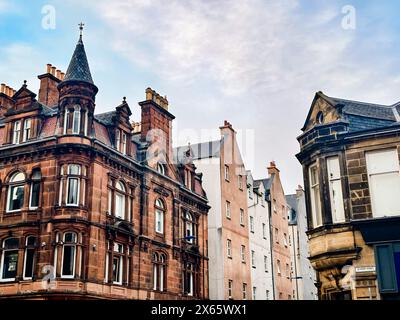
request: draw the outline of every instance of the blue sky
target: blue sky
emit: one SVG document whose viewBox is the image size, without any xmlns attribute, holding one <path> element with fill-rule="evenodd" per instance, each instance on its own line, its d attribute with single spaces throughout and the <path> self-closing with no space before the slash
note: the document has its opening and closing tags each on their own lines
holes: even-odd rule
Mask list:
<svg viewBox="0 0 400 320">
<path fill-rule="evenodd" d="M 360 0 L 356 1 L 306 0 L 245 0 L 241 1 L 215 0 L 152 0 L 44 1 L 0 0 L 0 81 L 18 89 L 26 78 L 32 90 L 37 91 L 39 83 L 36 76 L 45 71 L 45 65 L 50 62 L 65 72 L 78 37 L 78 22 L 85 22 L 84 40 L 94 81 L 100 90 L 97 99 L 97 113 L 111 110 L 126 96 L 133 112 L 133 120 L 138 121 L 140 114 L 137 102 L 144 99 L 144 91 L 148 86 L 169 97 L 172 113 L 176 116 L 174 144 L 184 144 L 218 137 L 218 128 L 226 118 L 248 143 L 242 147 L 247 167 L 253 171 L 256 178 L 264 178 L 269 161 L 275 160 L 281 170 L 285 191 L 290 194 L 302 180 L 302 171 L 294 156 L 299 150 L 296 138 L 299 134 L 315 92 L 320 90 L 331 96 L 387 104 L 391 104 L 400 100 L 400 77 L 398 1 Z M 53 6 L 56 14 L 56 29 L 45 30 L 42 26 L 42 8 L 47 5 Z M 349 5 L 355 9 L 356 29 L 344 29 L 342 7 Z"/>
</svg>

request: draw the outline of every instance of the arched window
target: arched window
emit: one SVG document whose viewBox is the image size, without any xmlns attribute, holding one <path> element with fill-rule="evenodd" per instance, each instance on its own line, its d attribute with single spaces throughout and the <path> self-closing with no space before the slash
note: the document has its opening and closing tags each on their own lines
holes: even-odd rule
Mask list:
<svg viewBox="0 0 400 320">
<path fill-rule="evenodd" d="M 18 254 L 19 242 L 17 238 L 10 238 L 3 241 L 2 247 L 3 251 L 1 256 L 0 275 L 2 281 L 14 281 L 16 277 L 17 273 L 18 263 Z"/>
<path fill-rule="evenodd" d="M 22 172 L 18 172 L 14 174 L 13 175 L 10 180 L 10 184 L 8 192 L 7 211 L 8 212 L 13 212 L 21 210 L 23 206 L 24 202 L 24 190 L 25 176 Z"/>
<path fill-rule="evenodd" d="M 195 221 L 192 214 L 188 211 L 186 211 L 185 214 L 184 218 L 185 222 L 185 232 L 184 237 L 187 242 L 192 243 L 194 242 L 196 227 Z"/>
<path fill-rule="evenodd" d="M 194 265 L 195 264 L 187 262 L 189 263 L 185 263 L 184 267 L 183 278 L 183 293 L 189 296 L 193 296 L 195 291 L 195 270 Z"/>
<path fill-rule="evenodd" d="M 32 175 L 31 181 L 32 179 L 30 190 L 29 209 L 34 210 L 32 209 L 37 209 L 39 206 L 40 192 L 41 178 L 41 174 L 40 170 L 35 170 Z"/>
<path fill-rule="evenodd" d="M 166 273 L 166 258 L 165 254 L 161 253 L 154 253 L 153 256 L 153 290 L 162 291 L 166 290 L 165 289 Z"/>
<path fill-rule="evenodd" d="M 65 233 L 63 238 L 62 261 L 62 267 L 61 278 L 74 278 L 75 276 L 76 255 L 77 249 L 77 244 L 78 240 L 77 238 L 77 234 L 72 232 Z"/>
<path fill-rule="evenodd" d="M 155 231 L 160 234 L 163 234 L 164 232 L 164 219 L 165 207 L 163 201 L 162 201 L 159 199 L 157 199 L 155 203 Z"/>
<path fill-rule="evenodd" d="M 125 219 L 125 206 L 126 190 L 124 185 L 119 181 L 116 183 L 115 202 L 115 215 L 116 217 L 121 219 Z"/>
<path fill-rule="evenodd" d="M 165 165 L 161 163 L 158 163 L 157 166 L 157 170 L 160 174 L 165 175 L 166 171 L 165 169 Z"/>
<path fill-rule="evenodd" d="M 25 246 L 24 261 L 23 278 L 24 280 L 28 280 L 33 278 L 34 270 L 35 252 L 36 248 L 36 237 L 32 236 L 28 236 L 26 239 Z"/>
</svg>

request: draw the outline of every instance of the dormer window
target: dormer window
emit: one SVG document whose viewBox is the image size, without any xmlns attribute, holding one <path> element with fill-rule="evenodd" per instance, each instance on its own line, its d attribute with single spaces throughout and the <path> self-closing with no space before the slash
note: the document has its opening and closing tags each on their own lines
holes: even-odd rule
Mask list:
<svg viewBox="0 0 400 320">
<path fill-rule="evenodd" d="M 17 121 L 14 123 L 13 138 L 13 144 L 18 144 L 20 143 L 21 129 L 21 121 Z"/>
<path fill-rule="evenodd" d="M 165 175 L 165 168 L 164 164 L 160 163 L 158 163 L 157 166 L 157 170 L 160 174 Z"/>
<path fill-rule="evenodd" d="M 24 127 L 23 142 L 24 142 L 28 141 L 31 137 L 31 119 L 26 119 L 24 122 Z"/>
<path fill-rule="evenodd" d="M 121 132 L 118 128 L 116 131 L 116 142 L 115 146 L 118 151 L 120 151 L 121 134 Z"/>
<path fill-rule="evenodd" d="M 125 155 L 126 155 L 127 145 L 127 135 L 124 133 L 122 133 L 122 141 L 121 152 Z"/>
</svg>

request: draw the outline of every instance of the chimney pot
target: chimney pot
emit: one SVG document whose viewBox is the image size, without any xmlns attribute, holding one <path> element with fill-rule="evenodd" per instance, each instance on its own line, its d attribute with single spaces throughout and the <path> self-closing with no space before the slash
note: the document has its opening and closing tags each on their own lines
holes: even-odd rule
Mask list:
<svg viewBox="0 0 400 320">
<path fill-rule="evenodd" d="M 56 74 L 56 67 L 52 66 L 54 67 L 51 67 L 51 73 L 54 77 Z"/>
<path fill-rule="evenodd" d="M 0 91 L 1 93 L 5 93 L 5 85 L 3 82 L 0 86 Z"/>
<path fill-rule="evenodd" d="M 51 64 L 47 64 L 47 73 L 50 73 L 51 74 L 52 65 Z"/>
<path fill-rule="evenodd" d="M 61 71 L 57 69 L 56 72 L 56 76 L 59 80 L 61 77 Z"/>
<path fill-rule="evenodd" d="M 60 74 L 61 78 L 59 79 L 64 80 L 65 74 L 64 72 L 61 72 L 61 76 Z"/>
<path fill-rule="evenodd" d="M 271 161 L 270 163 L 270 167 L 276 167 L 276 165 L 275 161 Z"/>
</svg>

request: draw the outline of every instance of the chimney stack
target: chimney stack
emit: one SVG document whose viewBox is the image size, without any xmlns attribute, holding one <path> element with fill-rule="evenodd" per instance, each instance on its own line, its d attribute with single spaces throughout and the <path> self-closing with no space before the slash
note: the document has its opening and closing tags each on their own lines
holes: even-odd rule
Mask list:
<svg viewBox="0 0 400 320">
<path fill-rule="evenodd" d="M 269 175 L 276 174 L 280 175 L 279 174 L 280 170 L 277 167 L 275 161 L 271 161 L 269 167 L 267 168 L 268 172 Z"/>
<path fill-rule="evenodd" d="M 160 150 L 159 154 L 165 154 L 166 159 L 160 159 L 168 162 L 172 161 L 172 120 L 176 118 L 168 111 L 168 100 L 160 95 L 155 91 L 150 88 L 146 88 L 146 100 L 138 104 L 141 106 L 141 123 L 140 128 L 141 136 L 141 140 L 145 141 L 149 138 L 155 141 L 159 141 L 164 144 L 161 148 L 165 150 Z"/>
<path fill-rule="evenodd" d="M 64 73 L 51 64 L 47 64 L 46 69 L 46 73 L 37 77 L 40 79 L 39 102 L 51 107 L 57 104 L 59 99 L 59 92 L 57 88 L 58 84 L 62 81 L 64 77 Z"/>
</svg>

